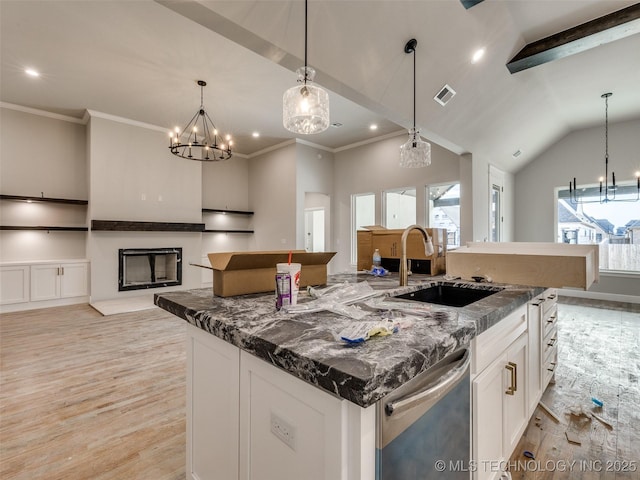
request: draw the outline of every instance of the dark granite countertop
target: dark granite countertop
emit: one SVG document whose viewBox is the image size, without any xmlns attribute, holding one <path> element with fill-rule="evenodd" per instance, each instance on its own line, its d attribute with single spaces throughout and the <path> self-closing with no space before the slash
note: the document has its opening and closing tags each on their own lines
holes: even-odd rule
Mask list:
<svg viewBox="0 0 640 480">
<path fill-rule="evenodd" d="M 367 407 L 457 349 L 468 345 L 472 339 L 545 290 L 540 288 L 493 284 L 445 281 L 442 277 L 413 275 L 408 287 L 399 287 L 397 274 L 382 278 L 361 274 L 341 274 L 329 276 L 329 284 L 366 281 L 375 289 L 394 295 L 417 290 L 432 282 L 443 282 L 475 288 L 503 288 L 499 292 L 467 306 L 458 308 L 432 305 L 432 313 L 387 337 L 374 337 L 361 344 L 349 345 L 339 340 L 337 334 L 344 328 L 357 320 L 327 312 L 290 314 L 275 311 L 274 293 L 246 295 L 226 298 L 214 297 L 211 288 L 162 293 L 154 295 L 156 305 L 198 327 L 330 393 L 363 407 Z M 299 303 L 310 300 L 309 294 L 300 292 Z M 373 313 L 373 317 L 382 319 L 384 312 Z"/>
</svg>

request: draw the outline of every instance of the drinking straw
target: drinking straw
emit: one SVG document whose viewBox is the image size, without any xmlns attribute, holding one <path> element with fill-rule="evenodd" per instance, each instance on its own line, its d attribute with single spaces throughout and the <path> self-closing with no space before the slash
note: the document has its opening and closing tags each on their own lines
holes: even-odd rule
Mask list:
<svg viewBox="0 0 640 480">
<path fill-rule="evenodd" d="M 288 262 L 289 266 L 291 264 L 292 256 L 292 251 L 289 251 L 288 258 Z"/>
</svg>

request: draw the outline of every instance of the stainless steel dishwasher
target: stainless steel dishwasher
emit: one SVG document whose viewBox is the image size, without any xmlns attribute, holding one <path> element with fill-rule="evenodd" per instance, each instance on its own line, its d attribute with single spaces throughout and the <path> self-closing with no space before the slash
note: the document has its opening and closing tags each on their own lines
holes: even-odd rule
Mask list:
<svg viewBox="0 0 640 480">
<path fill-rule="evenodd" d="M 457 351 L 391 393 L 377 403 L 376 437 L 376 480 L 392 480 L 469 479 L 470 455 L 470 350 L 466 348 Z"/>
</svg>

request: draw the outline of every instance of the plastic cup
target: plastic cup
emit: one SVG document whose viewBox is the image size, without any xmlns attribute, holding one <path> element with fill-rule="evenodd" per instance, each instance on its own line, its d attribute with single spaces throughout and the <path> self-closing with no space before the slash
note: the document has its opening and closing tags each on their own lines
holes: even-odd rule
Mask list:
<svg viewBox="0 0 640 480">
<path fill-rule="evenodd" d="M 297 299 L 300 283 L 301 263 L 278 263 L 276 266 L 277 273 L 289 273 L 291 277 L 291 305 L 297 304 Z"/>
</svg>

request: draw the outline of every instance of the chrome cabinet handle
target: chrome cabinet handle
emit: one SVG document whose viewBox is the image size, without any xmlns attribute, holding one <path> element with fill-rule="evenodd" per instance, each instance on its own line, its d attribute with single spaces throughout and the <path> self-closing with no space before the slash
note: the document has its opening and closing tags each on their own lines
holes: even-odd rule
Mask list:
<svg viewBox="0 0 640 480">
<path fill-rule="evenodd" d="M 547 323 L 553 323 L 556 319 L 556 317 L 555 316 L 551 316 L 547 321 Z"/>
<path fill-rule="evenodd" d="M 505 368 L 510 371 L 511 377 L 511 384 L 505 392 L 506 394 L 510 395 L 514 395 L 517 390 L 517 364 L 509 361 Z"/>
<path fill-rule="evenodd" d="M 551 338 L 548 344 L 546 345 L 551 346 L 553 346 L 555 343 L 557 339 L 555 338 Z"/>
</svg>

